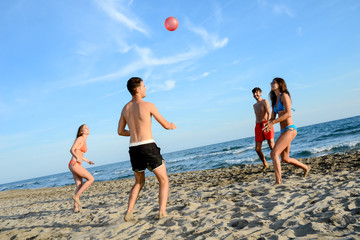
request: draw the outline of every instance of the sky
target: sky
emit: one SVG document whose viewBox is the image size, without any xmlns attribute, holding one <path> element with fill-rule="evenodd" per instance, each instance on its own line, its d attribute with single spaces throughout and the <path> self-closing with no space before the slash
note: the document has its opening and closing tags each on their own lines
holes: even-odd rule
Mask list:
<svg viewBox="0 0 360 240">
<path fill-rule="evenodd" d="M 97 166 L 129 160 L 128 153 L 129 137 L 117 136 L 117 126 L 122 108 L 132 98 L 126 88 L 127 79 L 134 76 L 142 78 L 148 90 L 145 100 L 155 104 L 164 118 L 177 124 L 178 130 L 165 130 L 153 119 L 153 137 L 164 153 L 254 136 L 254 99 L 250 90 L 259 86 L 263 91 L 263 98 L 269 99 L 270 83 L 275 76 L 284 78 L 291 93 L 294 123 L 298 127 L 360 115 L 360 0 L 279 1 L 259 0 L 140 1 L 136 0 L 0 0 L 0 184 L 69 171 L 67 166 L 71 156 L 69 151 L 74 141 L 78 127 L 85 122 L 90 128 L 86 157 L 94 162 Z M 175 16 L 179 22 L 179 27 L 174 31 L 167 31 L 164 25 L 165 18 Z"/>
</svg>

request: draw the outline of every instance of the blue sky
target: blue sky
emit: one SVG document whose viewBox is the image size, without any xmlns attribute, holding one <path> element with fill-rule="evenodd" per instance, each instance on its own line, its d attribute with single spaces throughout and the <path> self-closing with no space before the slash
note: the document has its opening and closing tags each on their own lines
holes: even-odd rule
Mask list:
<svg viewBox="0 0 360 240">
<path fill-rule="evenodd" d="M 282 1 L 259 0 L 231 1 L 198 0 L 169 1 L 61 0 L 1 0 L 0 6 L 0 156 L 1 162 L 0 183 L 48 175 L 68 171 L 67 166 L 70 159 L 69 151 L 79 125 L 86 123 L 90 129 L 87 158 L 101 165 L 128 160 L 128 138 L 117 136 L 117 125 L 122 107 L 131 99 L 126 87 L 127 80 L 133 76 L 142 77 L 148 89 L 146 100 L 154 103 L 164 117 L 178 126 L 177 130 L 171 132 L 161 128 L 157 122 L 153 122 L 153 136 L 164 153 L 231 140 L 253 136 L 254 122 L 252 88 L 257 86 L 263 89 L 263 97 L 267 99 L 273 77 L 281 77 L 286 80 L 296 110 L 293 114 L 295 125 L 302 126 L 353 116 L 360 114 L 360 2 L 356 0 Z M 169 16 L 175 16 L 179 22 L 178 30 L 172 32 L 165 30 L 164 21 Z"/>
</svg>

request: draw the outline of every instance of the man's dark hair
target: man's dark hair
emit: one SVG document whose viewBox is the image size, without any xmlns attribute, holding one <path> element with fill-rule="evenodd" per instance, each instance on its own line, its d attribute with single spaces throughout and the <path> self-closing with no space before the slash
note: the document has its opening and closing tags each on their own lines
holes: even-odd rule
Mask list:
<svg viewBox="0 0 360 240">
<path fill-rule="evenodd" d="M 127 83 L 127 88 L 130 93 L 132 94 L 130 95 L 135 95 L 136 93 L 135 89 L 140 86 L 140 85 L 143 80 L 141 78 L 137 77 L 133 77 L 129 79 Z"/>
<path fill-rule="evenodd" d="M 252 91 L 253 94 L 258 91 L 262 92 L 262 91 L 259 87 L 255 87 Z"/>
</svg>

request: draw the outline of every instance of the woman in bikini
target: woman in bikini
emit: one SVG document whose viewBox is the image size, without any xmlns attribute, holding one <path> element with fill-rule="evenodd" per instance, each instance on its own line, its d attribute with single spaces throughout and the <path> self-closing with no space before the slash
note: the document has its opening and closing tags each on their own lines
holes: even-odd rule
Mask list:
<svg viewBox="0 0 360 240">
<path fill-rule="evenodd" d="M 73 196 L 74 204 L 74 212 L 78 212 L 81 205 L 80 199 L 80 195 L 94 182 L 94 178 L 81 164 L 83 160 L 90 164 L 94 164 L 93 162 L 83 157 L 84 154 L 87 150 L 86 141 L 89 134 L 89 128 L 84 124 L 79 127 L 76 139 L 70 151 L 72 155 L 72 158 L 69 163 L 69 168 L 73 175 L 74 180 L 76 185 L 75 195 Z M 83 179 L 84 177 L 87 181 L 83 184 Z"/>
<path fill-rule="evenodd" d="M 281 134 L 277 140 L 274 147 L 271 152 L 271 158 L 272 158 L 276 181 L 275 184 L 282 184 L 281 171 L 281 166 L 279 156 L 281 156 L 282 162 L 288 163 L 301 168 L 304 170 L 303 176 L 306 177 L 310 171 L 310 167 L 293 158 L 289 157 L 291 143 L 297 134 L 297 129 L 294 124 L 292 119 L 291 112 L 291 101 L 290 94 L 287 88 L 285 81 L 281 78 L 274 78 L 271 83 L 271 87 L 270 98 L 272 105 L 272 113 L 271 118 L 268 122 L 263 129 L 266 131 L 270 131 L 273 125 L 280 122 Z M 276 114 L 278 114 L 278 118 L 276 118 Z"/>
</svg>

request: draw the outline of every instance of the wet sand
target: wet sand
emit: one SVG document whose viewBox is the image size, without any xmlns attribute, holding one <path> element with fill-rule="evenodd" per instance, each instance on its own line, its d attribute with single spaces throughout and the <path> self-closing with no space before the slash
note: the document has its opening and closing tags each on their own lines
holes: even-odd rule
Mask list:
<svg viewBox="0 0 360 240">
<path fill-rule="evenodd" d="M 0 239 L 208 239 L 360 239 L 360 150 L 349 153 L 330 155 L 299 160 L 311 166 L 310 176 L 302 178 L 303 171 L 287 164 L 282 164 L 284 185 L 274 186 L 274 174 L 272 166 L 263 174 L 261 165 L 248 165 L 229 168 L 189 172 L 169 175 L 170 185 L 170 192 L 167 211 L 169 216 L 161 220 L 156 219 L 158 211 L 158 183 L 154 177 L 147 178 L 145 186 L 139 197 L 134 213 L 138 219 L 137 223 L 123 221 L 127 206 L 128 195 L 135 179 L 129 179 L 95 183 L 82 194 L 81 200 L 83 207 L 79 213 L 72 212 L 74 186 L 29 190 L 16 190 L 0 192 Z"/>
</svg>

